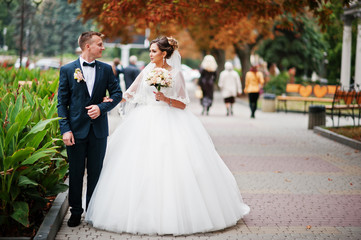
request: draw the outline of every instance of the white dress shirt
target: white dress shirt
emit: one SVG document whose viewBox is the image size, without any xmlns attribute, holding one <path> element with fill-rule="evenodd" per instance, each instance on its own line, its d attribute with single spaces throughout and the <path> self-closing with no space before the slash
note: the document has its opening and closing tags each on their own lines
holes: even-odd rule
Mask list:
<svg viewBox="0 0 361 240">
<path fill-rule="evenodd" d="M 85 79 L 88 91 L 90 96 L 92 96 L 92 93 L 94 85 L 96 72 L 96 66 L 94 67 L 87 66 L 83 66 L 83 62 L 87 62 L 81 57 L 80 58 L 80 65 L 82 69 L 84 79 Z M 91 62 L 92 63 L 96 61 Z"/>
</svg>

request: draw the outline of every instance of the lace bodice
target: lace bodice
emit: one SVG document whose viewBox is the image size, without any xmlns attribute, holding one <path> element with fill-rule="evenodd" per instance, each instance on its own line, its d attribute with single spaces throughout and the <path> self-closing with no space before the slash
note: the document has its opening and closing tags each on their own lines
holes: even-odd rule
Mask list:
<svg viewBox="0 0 361 240">
<path fill-rule="evenodd" d="M 164 104 L 155 100 L 154 92 L 158 90 L 153 86 L 150 86 L 146 81 L 147 76 L 152 69 L 154 68 L 154 64 L 149 64 L 139 75 L 129 89 L 125 92 L 123 96 L 127 101 L 128 103 L 145 104 Z M 165 96 L 169 98 L 178 100 L 186 104 L 190 103 L 184 80 L 182 73 L 178 69 L 174 69 L 170 71 L 172 78 L 172 86 L 167 88 L 161 88 L 160 92 L 163 92 Z"/>
</svg>

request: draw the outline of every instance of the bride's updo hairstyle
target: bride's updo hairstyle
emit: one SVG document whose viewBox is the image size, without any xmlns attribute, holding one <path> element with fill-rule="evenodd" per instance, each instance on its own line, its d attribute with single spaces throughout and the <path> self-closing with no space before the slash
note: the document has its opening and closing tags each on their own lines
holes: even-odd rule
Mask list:
<svg viewBox="0 0 361 240">
<path fill-rule="evenodd" d="M 174 50 L 178 49 L 178 44 L 177 40 L 171 37 L 162 37 L 155 39 L 151 41 L 150 45 L 154 43 L 156 43 L 159 48 L 162 52 L 165 51 L 167 52 L 167 54 L 165 58 L 169 59 L 172 55 L 174 51 Z"/>
</svg>

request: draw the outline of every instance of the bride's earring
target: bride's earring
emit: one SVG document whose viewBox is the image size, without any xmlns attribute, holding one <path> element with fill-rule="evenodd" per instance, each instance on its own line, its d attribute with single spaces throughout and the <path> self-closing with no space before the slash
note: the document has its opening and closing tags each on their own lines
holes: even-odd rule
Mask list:
<svg viewBox="0 0 361 240">
<path fill-rule="evenodd" d="M 163 68 L 165 64 L 165 58 L 163 56 Z"/>
</svg>

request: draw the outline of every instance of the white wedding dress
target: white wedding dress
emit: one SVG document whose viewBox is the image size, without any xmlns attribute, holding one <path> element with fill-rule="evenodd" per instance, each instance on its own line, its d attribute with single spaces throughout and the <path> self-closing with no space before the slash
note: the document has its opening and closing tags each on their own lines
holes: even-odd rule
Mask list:
<svg viewBox="0 0 361 240">
<path fill-rule="evenodd" d="M 166 103 L 155 100 L 154 94 L 155 88 L 145 83 L 145 75 L 155 66 L 149 65 L 142 72 L 128 91 L 123 94 L 128 103 L 137 103 L 136 107 L 127 114 L 125 118 L 109 138 L 107 150 L 101 175 L 89 205 L 85 220 L 97 228 L 120 233 L 122 232 L 151 235 L 156 234 L 162 235 L 166 234 L 181 235 L 219 230 L 236 224 L 239 220 L 251 210 L 243 201 L 235 179 L 216 151 L 211 139 L 198 118 L 189 111 L 170 107 Z M 188 103 L 189 101 L 182 75 L 176 68 L 171 71 L 174 86 L 160 90 L 167 96 Z"/>
</svg>

